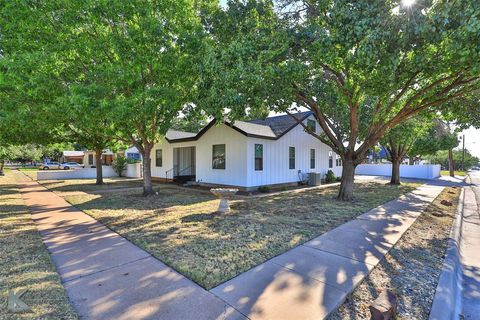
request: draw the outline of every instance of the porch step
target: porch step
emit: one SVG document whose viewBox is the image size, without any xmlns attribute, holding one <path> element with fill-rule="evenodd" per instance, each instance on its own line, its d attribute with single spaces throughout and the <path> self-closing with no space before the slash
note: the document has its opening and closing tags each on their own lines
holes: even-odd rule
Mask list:
<svg viewBox="0 0 480 320">
<path fill-rule="evenodd" d="M 184 184 L 188 182 L 196 181 L 195 180 L 195 175 L 183 175 L 181 176 L 177 176 L 173 178 L 173 182 L 176 183 L 183 185 Z"/>
</svg>

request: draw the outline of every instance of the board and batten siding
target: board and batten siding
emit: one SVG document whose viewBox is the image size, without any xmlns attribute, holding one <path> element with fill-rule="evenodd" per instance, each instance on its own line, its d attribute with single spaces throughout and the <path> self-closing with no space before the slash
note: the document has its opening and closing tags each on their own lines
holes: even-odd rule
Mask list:
<svg viewBox="0 0 480 320">
<path fill-rule="evenodd" d="M 161 143 L 156 144 L 152 150 L 151 157 L 151 168 L 153 177 L 167 178 L 172 179 L 173 157 L 173 149 L 180 147 L 195 147 L 195 158 L 196 162 L 195 166 L 196 176 L 196 180 L 205 183 L 218 184 L 236 186 L 246 186 L 247 175 L 246 166 L 246 143 L 247 137 L 223 124 L 212 126 L 198 141 L 194 141 L 175 143 L 170 143 L 164 138 Z M 213 145 L 225 144 L 226 160 L 226 165 L 225 169 L 212 169 L 212 151 Z M 155 153 L 157 149 L 162 149 L 163 163 L 162 167 L 155 167 Z M 165 175 L 168 170 L 168 177 Z"/>
<path fill-rule="evenodd" d="M 220 124 L 212 127 L 207 131 L 196 141 L 170 143 L 164 139 L 160 143 L 155 145 L 151 153 L 152 177 L 172 178 L 173 158 L 173 148 L 182 147 L 195 147 L 196 172 L 196 180 L 203 183 L 236 186 L 250 188 L 265 185 L 292 183 L 299 181 L 299 169 L 303 173 L 316 172 L 321 174 L 323 179 L 328 169 L 328 159 L 331 148 L 305 132 L 303 127 L 298 125 L 277 140 L 248 137 L 226 125 Z M 226 152 L 226 169 L 212 169 L 212 147 L 218 144 L 225 144 Z M 255 144 L 263 144 L 263 170 L 255 171 Z M 295 147 L 295 169 L 289 169 L 289 147 Z M 162 167 L 155 167 L 155 153 L 157 149 L 162 149 L 163 161 Z M 333 166 L 332 170 L 336 176 L 341 176 L 342 166 L 336 166 L 336 154 L 332 152 L 333 156 Z M 315 149 L 315 168 L 310 170 L 310 149 Z M 316 132 L 320 132 L 320 126 L 316 122 Z M 167 177 L 165 173 L 170 170 Z M 309 118 L 314 120 L 313 116 Z"/>
<path fill-rule="evenodd" d="M 315 172 L 321 174 L 323 179 L 328 169 L 328 154 L 332 149 L 314 137 L 305 132 L 303 126 L 298 125 L 278 140 L 271 140 L 255 138 L 247 138 L 247 186 L 251 187 L 276 184 L 289 183 L 299 181 L 299 169 L 303 173 Z M 263 144 L 263 170 L 259 171 L 255 171 L 255 144 Z M 295 169 L 289 169 L 289 147 L 295 147 Z M 333 168 L 330 169 L 338 176 L 341 175 L 342 166 L 337 168 L 335 158 L 336 154 L 333 152 Z M 310 150 L 315 148 L 315 168 L 310 170 Z M 318 123 L 316 123 L 316 132 L 321 133 Z M 309 119 L 315 120 L 312 116 Z"/>
</svg>

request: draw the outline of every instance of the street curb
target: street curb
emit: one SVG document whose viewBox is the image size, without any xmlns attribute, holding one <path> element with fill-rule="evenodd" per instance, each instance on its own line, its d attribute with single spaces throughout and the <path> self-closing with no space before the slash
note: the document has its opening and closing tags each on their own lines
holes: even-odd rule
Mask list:
<svg viewBox="0 0 480 320">
<path fill-rule="evenodd" d="M 451 230 L 442 270 L 436 290 L 429 317 L 429 320 L 449 320 L 458 319 L 461 313 L 462 291 L 462 279 L 463 269 L 461 261 L 460 243 L 462 235 L 463 215 L 463 205 L 465 194 L 464 189 L 462 188 L 459 199 L 457 211 L 457 215 Z"/>
</svg>

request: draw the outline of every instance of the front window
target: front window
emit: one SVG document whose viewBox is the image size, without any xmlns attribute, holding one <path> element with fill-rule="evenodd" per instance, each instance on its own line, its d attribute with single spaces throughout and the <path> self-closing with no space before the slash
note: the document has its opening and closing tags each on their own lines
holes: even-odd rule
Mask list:
<svg viewBox="0 0 480 320">
<path fill-rule="evenodd" d="M 225 169 L 226 167 L 225 144 L 221 144 L 217 145 L 213 145 L 212 148 L 212 168 L 215 169 Z"/>
<path fill-rule="evenodd" d="M 261 144 L 255 144 L 255 170 L 258 171 L 262 171 L 263 169 L 263 145 Z"/>
<path fill-rule="evenodd" d="M 295 147 L 289 147 L 289 169 L 295 169 Z"/>
<path fill-rule="evenodd" d="M 336 155 L 336 165 L 337 167 L 342 166 L 342 160 L 340 156 L 338 155 Z"/>
<path fill-rule="evenodd" d="M 310 149 L 310 169 L 315 169 L 315 149 Z"/>
<path fill-rule="evenodd" d="M 309 119 L 307 121 L 307 127 L 310 132 L 316 132 L 316 124 L 315 120 Z"/>
<path fill-rule="evenodd" d="M 88 161 L 89 165 L 93 165 L 93 156 L 94 155 L 90 154 L 88 156 Z"/>
<path fill-rule="evenodd" d="M 163 158 L 162 149 L 157 149 L 156 152 L 156 167 L 162 167 L 163 163 Z"/>
<path fill-rule="evenodd" d="M 331 151 L 329 151 L 329 160 L 328 158 L 329 164 L 329 168 L 333 168 L 333 152 Z"/>
</svg>

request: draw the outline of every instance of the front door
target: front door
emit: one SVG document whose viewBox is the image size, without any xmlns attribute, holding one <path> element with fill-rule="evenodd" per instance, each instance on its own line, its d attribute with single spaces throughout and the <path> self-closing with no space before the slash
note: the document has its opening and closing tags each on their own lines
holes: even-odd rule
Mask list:
<svg viewBox="0 0 480 320">
<path fill-rule="evenodd" d="M 195 176 L 195 147 L 181 147 L 179 148 L 174 148 L 173 151 L 174 177 L 183 176 Z"/>
</svg>

